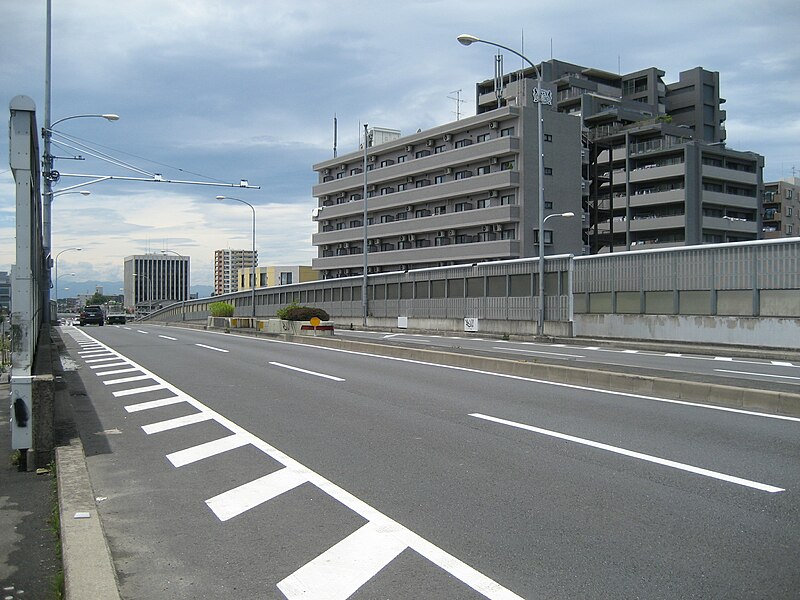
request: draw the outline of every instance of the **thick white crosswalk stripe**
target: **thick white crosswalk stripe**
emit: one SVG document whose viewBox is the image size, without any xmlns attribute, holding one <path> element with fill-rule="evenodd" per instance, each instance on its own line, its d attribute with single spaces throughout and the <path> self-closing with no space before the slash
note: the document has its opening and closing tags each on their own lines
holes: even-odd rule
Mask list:
<svg viewBox="0 0 800 600">
<path fill-rule="evenodd" d="M 185 398 L 177 396 L 173 397 L 125 406 L 125 410 L 130 413 L 142 411 L 185 402 Z"/>
<path fill-rule="evenodd" d="M 249 440 L 243 436 L 235 435 L 225 437 L 169 454 L 166 458 L 176 467 L 180 467 L 249 444 Z"/>
<path fill-rule="evenodd" d="M 103 382 L 105 386 L 126 383 L 144 380 L 153 380 L 149 375 L 140 375 L 138 376 L 134 376 L 116 379 L 104 381 Z"/>
<path fill-rule="evenodd" d="M 277 471 L 206 500 L 206 503 L 221 521 L 226 521 L 282 494 L 308 481 L 306 474 L 288 468 L 284 468 Z"/>
<path fill-rule="evenodd" d="M 114 392 L 112 393 L 116 397 L 122 397 L 144 393 L 161 389 L 165 387 L 161 384 L 154 384 L 156 385 L 147 386 Z"/>
<path fill-rule="evenodd" d="M 165 431 L 193 424 L 213 419 L 213 415 L 203 412 L 197 412 L 189 415 L 168 420 L 141 427 L 148 435 Z"/>
<path fill-rule="evenodd" d="M 299 569 L 279 583 L 278 587 L 288 600 L 310 599 L 319 600 L 344 600 L 348 598 L 386 566 L 408 547 L 400 531 L 380 526 L 370 522 Z"/>
</svg>

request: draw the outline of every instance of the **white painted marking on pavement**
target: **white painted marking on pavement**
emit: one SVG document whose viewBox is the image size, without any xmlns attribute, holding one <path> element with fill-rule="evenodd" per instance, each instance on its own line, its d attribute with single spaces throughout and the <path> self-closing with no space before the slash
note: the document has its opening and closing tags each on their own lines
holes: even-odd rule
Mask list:
<svg viewBox="0 0 800 600">
<path fill-rule="evenodd" d="M 306 474 L 297 470 L 284 468 L 277 471 L 206 500 L 206 503 L 220 520 L 224 522 L 274 498 L 308 481 Z"/>
<path fill-rule="evenodd" d="M 774 361 L 776 360 L 770 361 L 773 366 L 796 367 L 795 366 L 792 362 L 780 361 L 776 361 Z"/>
<path fill-rule="evenodd" d="M 142 426 L 142 430 L 149 435 L 189 425 L 194 424 L 213 419 L 214 415 L 207 412 L 199 412 L 185 416 L 163 421 L 148 425 Z"/>
<path fill-rule="evenodd" d="M 729 357 L 714 357 L 713 360 L 717 361 L 732 362 L 733 360 L 733 358 Z"/>
<path fill-rule="evenodd" d="M 105 386 L 124 383 L 152 379 L 147 375 L 140 375 L 138 376 L 134 376 L 116 379 L 104 381 L 103 382 Z"/>
<path fill-rule="evenodd" d="M 113 397 L 124 397 L 148 392 L 163 389 L 163 385 L 159 384 L 154 385 L 113 392 Z"/>
<path fill-rule="evenodd" d="M 312 598 L 316 600 L 346 600 L 407 548 L 407 543 L 394 531 L 386 530 L 370 522 L 278 583 L 278 587 L 288 600 L 300 600 L 304 598 Z"/>
<path fill-rule="evenodd" d="M 158 338 L 159 337 L 165 339 L 171 340 L 173 341 L 177 341 L 177 338 L 172 337 L 164 335 L 159 334 Z"/>
<path fill-rule="evenodd" d="M 249 444 L 249 440 L 244 436 L 235 435 L 231 435 L 220 439 L 215 440 L 169 454 L 166 458 L 176 467 L 180 467 Z"/>
<path fill-rule="evenodd" d="M 334 376 L 312 371 L 277 362 L 269 362 L 269 364 L 280 367 L 324 378 L 332 380 L 341 382 L 345 381 L 345 379 Z"/>
<path fill-rule="evenodd" d="M 143 334 L 148 334 L 149 332 L 141 330 L 136 330 L 138 333 Z"/>
<path fill-rule="evenodd" d="M 99 377 L 108 375 L 119 374 L 130 372 L 135 372 L 141 370 L 135 367 L 128 367 L 130 368 L 99 372 L 95 374 Z M 125 364 L 127 363 L 122 363 Z"/>
<path fill-rule="evenodd" d="M 219 348 L 211 346 L 198 343 L 196 343 L 195 346 L 208 349 L 219 352 L 224 353 L 229 353 L 229 350 Z"/>
<path fill-rule="evenodd" d="M 91 350 L 86 350 L 77 352 L 80 356 L 87 357 L 93 355 L 110 354 L 114 354 L 106 349 L 93 349 Z"/>
<path fill-rule="evenodd" d="M 87 364 L 94 363 L 106 362 L 114 360 L 118 360 L 118 356 L 113 355 L 105 358 L 96 358 L 88 360 L 84 360 Z"/>
<path fill-rule="evenodd" d="M 472 413 L 470 416 L 480 419 L 497 423 L 588 446 L 618 454 L 693 473 L 770 493 L 781 492 L 785 489 L 769 485 L 682 463 L 590 440 L 537 427 L 477 413 Z"/>
<path fill-rule="evenodd" d="M 674 357 L 678 358 L 683 357 L 683 355 L 679 353 L 667 353 L 663 355 L 666 357 Z"/>
<path fill-rule="evenodd" d="M 173 397 L 130 405 L 124 407 L 127 412 L 131 413 L 171 405 L 178 404 L 186 401 L 185 397 L 176 396 Z"/>
<path fill-rule="evenodd" d="M 492 348 L 508 352 L 526 353 L 533 354 L 542 354 L 550 356 L 557 356 L 575 358 L 585 358 L 581 355 L 575 355 L 571 354 L 542 351 L 522 349 L 518 349 L 505 347 L 494 347 Z"/>
<path fill-rule="evenodd" d="M 765 377 L 771 377 L 776 378 L 796 380 L 800 380 L 800 377 L 784 375 L 749 372 L 738 371 L 734 370 L 719 369 L 715 369 L 716 372 L 720 372 L 752 376 Z"/>
<path fill-rule="evenodd" d="M 109 363 L 98 365 L 91 366 L 90 369 L 101 369 L 110 367 L 123 366 L 127 366 L 131 363 L 125 362 L 117 362 L 115 363 Z M 97 374 L 100 375 L 100 373 Z"/>
</svg>

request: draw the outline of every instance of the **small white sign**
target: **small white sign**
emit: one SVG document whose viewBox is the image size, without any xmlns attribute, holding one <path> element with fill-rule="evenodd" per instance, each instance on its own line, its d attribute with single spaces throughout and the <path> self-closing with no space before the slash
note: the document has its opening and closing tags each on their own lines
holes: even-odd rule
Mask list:
<svg viewBox="0 0 800 600">
<path fill-rule="evenodd" d="M 464 318 L 464 331 L 469 332 L 479 332 L 479 318 Z"/>
<path fill-rule="evenodd" d="M 408 327 L 408 317 L 398 317 L 397 320 L 397 327 L 400 329 L 407 329 Z"/>
</svg>

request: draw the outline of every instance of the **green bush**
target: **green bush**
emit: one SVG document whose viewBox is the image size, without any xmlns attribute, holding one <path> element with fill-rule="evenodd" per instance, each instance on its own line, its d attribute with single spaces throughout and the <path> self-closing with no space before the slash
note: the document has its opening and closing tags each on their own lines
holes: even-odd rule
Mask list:
<svg viewBox="0 0 800 600">
<path fill-rule="evenodd" d="M 209 305 L 209 308 L 213 317 L 232 317 L 234 313 L 234 306 L 228 303 L 224 302 L 214 302 Z"/>
<path fill-rule="evenodd" d="M 276 314 L 279 319 L 293 321 L 308 321 L 313 317 L 317 317 L 322 321 L 327 321 L 331 318 L 325 310 L 319 308 L 304 306 L 300 306 L 296 301 L 292 303 L 278 310 Z"/>
</svg>

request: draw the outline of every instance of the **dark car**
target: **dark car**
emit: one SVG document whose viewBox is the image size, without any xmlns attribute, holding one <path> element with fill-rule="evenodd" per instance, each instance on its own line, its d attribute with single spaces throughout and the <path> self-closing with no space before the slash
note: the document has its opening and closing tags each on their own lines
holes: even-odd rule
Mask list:
<svg viewBox="0 0 800 600">
<path fill-rule="evenodd" d="M 96 324 L 103 327 L 105 319 L 103 311 L 101 307 L 96 305 L 88 305 L 80 312 L 79 319 L 79 325 L 83 326 L 87 324 Z"/>
<path fill-rule="evenodd" d="M 111 313 L 107 315 L 106 320 L 108 324 L 126 324 L 126 315 L 123 313 Z"/>
</svg>

